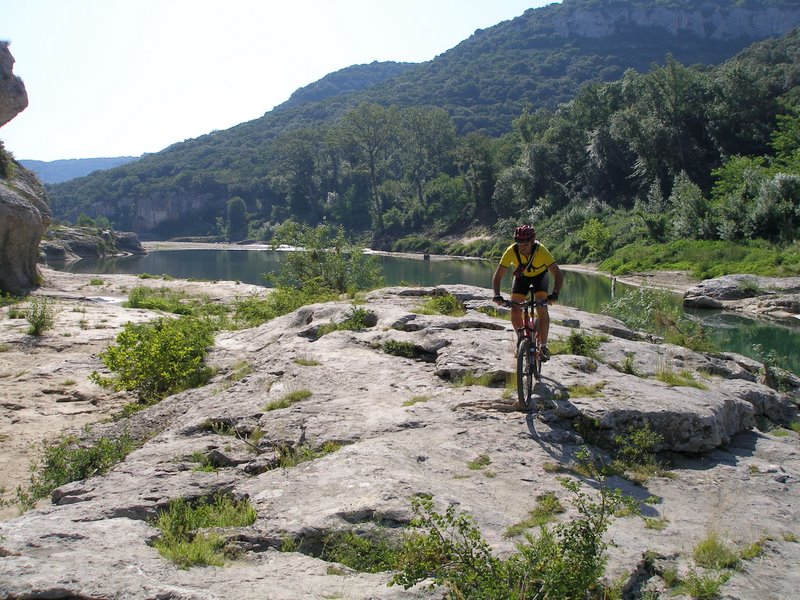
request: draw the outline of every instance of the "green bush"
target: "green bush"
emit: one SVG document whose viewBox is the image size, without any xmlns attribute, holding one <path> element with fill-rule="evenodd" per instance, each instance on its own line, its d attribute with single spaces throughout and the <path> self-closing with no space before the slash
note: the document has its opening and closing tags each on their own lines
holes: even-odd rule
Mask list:
<svg viewBox="0 0 800 600">
<path fill-rule="evenodd" d="M 335 300 L 338 296 L 331 292 L 320 291 L 312 292 L 307 288 L 300 289 L 280 286 L 264 297 L 254 295 L 236 300 L 234 306 L 234 320 L 246 327 L 255 327 L 280 316 L 287 314 L 305 305 L 320 302 Z"/>
<path fill-rule="evenodd" d="M 622 294 L 606 305 L 603 312 L 621 320 L 625 325 L 634 330 L 640 330 L 664 337 L 667 342 L 686 347 L 698 351 L 714 351 L 713 344 L 708 337 L 704 328 L 687 317 L 682 311 L 671 293 L 665 290 L 642 286 Z"/>
<path fill-rule="evenodd" d="M 115 375 L 111 378 L 102 376 L 95 371 L 90 375 L 90 379 L 100 385 L 118 390 L 136 391 L 141 402 L 153 403 L 172 393 L 205 384 L 211 376 L 211 371 L 204 363 L 208 348 L 214 344 L 213 325 L 207 320 L 190 317 L 171 318 L 163 317 L 150 323 L 138 324 L 127 323 L 116 338 L 116 344 L 99 354 L 102 363 Z"/>
<path fill-rule="evenodd" d="M 287 261 L 279 274 L 266 276 L 278 286 L 296 289 L 317 290 L 322 293 L 347 294 L 354 295 L 357 291 L 372 289 L 381 285 L 383 280 L 380 265 L 376 256 L 364 254 L 364 247 L 347 239 L 342 228 L 336 228 L 323 224 L 312 227 L 298 224 L 292 221 L 286 221 L 278 227 L 273 240 L 274 245 L 283 243 L 296 247 L 296 251 L 287 253 Z"/>
<path fill-rule="evenodd" d="M 28 333 L 31 335 L 39 336 L 45 331 L 52 328 L 55 322 L 57 311 L 55 303 L 46 297 L 40 297 L 32 296 L 30 300 L 30 304 L 25 313 L 25 317 L 29 324 Z"/>
</svg>

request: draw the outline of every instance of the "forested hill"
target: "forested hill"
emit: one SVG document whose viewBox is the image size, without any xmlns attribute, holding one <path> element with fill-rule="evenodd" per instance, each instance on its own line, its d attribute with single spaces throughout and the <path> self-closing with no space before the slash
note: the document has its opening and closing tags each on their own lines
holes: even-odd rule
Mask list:
<svg viewBox="0 0 800 600">
<path fill-rule="evenodd" d="M 431 61 L 422 64 L 374 63 L 342 70 L 298 91 L 287 102 L 256 120 L 180 143 L 128 165 L 48 187 L 55 217 L 73 222 L 81 214 L 106 218 L 118 229 L 134 230 L 146 237 L 223 234 L 230 238 L 269 237 L 273 226 L 288 219 L 314 224 L 324 219 L 355 232 L 371 232 L 381 242 L 415 233 L 443 234 L 474 221 L 487 226 L 508 215 L 508 206 L 531 208 L 547 189 L 521 179 L 513 187 L 517 196 L 510 204 L 495 193 L 504 171 L 513 172 L 520 157 L 513 138 L 498 138 L 512 131 L 515 119 L 528 112 L 555 111 L 562 103 L 571 101 L 586 83 L 619 82 L 631 72 L 645 72 L 674 60 L 679 65 L 718 65 L 759 39 L 781 35 L 800 22 L 800 6 L 787 0 L 705 0 L 564 0 L 480 31 Z M 774 107 L 770 105 L 766 124 L 748 122 L 761 136 L 746 149 L 764 149 L 769 131 L 774 127 Z M 637 160 L 631 149 L 621 149 L 613 159 L 614 176 L 630 170 L 616 161 Z M 584 190 L 569 190 L 564 183 L 583 184 L 574 174 L 551 184 L 578 199 Z M 671 171 L 645 174 L 671 188 Z M 586 149 L 585 132 L 569 132 L 578 148 Z M 764 58 L 759 68 L 790 59 L 781 54 Z M 720 166 L 720 148 L 707 158 L 709 169 Z M 541 134 L 549 125 L 543 120 L 525 135 Z M 781 96 L 792 83 L 791 78 L 769 93 Z M 613 193 L 640 193 L 645 183 L 639 180 L 634 190 L 616 189 Z M 533 165 L 529 160 L 525 169 L 548 170 L 552 165 Z M 549 204 L 556 209 L 564 203 L 559 197 Z M 368 124 L 376 137 L 366 139 Z"/>
</svg>

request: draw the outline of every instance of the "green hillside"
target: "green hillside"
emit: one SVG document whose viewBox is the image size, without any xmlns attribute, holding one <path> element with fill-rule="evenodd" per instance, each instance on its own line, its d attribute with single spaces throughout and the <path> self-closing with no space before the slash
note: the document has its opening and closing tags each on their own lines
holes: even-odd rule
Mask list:
<svg viewBox="0 0 800 600">
<path fill-rule="evenodd" d="M 48 188 L 56 218 L 74 222 L 81 214 L 107 218 L 118 229 L 138 231 L 144 238 L 221 235 L 231 239 L 270 238 L 276 225 L 286 221 L 341 224 L 353 234 L 370 234 L 376 247 L 411 246 L 418 237 L 438 238 L 474 227 L 502 227 L 505 220 L 548 219 L 576 207 L 590 205 L 630 210 L 657 192 L 668 200 L 678 176 L 684 174 L 706 199 L 713 192 L 714 173 L 734 155 L 763 156 L 771 153 L 770 140 L 780 114 L 790 115 L 797 100 L 798 65 L 797 34 L 758 43 L 732 61 L 724 62 L 753 43 L 753 31 L 714 37 L 719 22 L 736 24 L 741 11 L 788 10 L 783 20 L 800 19 L 798 8 L 788 1 L 718 0 L 701 4 L 685 1 L 565 0 L 478 32 L 449 51 L 423 64 L 375 63 L 344 69 L 296 92 L 290 100 L 256 120 L 177 144 L 130 164 Z M 676 22 L 674 10 L 689 11 L 688 28 L 671 31 L 660 24 Z M 691 31 L 692 18 L 703 28 L 703 36 Z M 600 29 L 580 30 L 587 22 Z"/>
</svg>

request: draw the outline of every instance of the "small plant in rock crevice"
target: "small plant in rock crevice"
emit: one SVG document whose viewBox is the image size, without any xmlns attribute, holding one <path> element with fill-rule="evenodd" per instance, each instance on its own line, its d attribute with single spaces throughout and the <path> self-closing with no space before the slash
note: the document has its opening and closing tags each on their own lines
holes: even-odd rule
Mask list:
<svg viewBox="0 0 800 600">
<path fill-rule="evenodd" d="M 91 443 L 83 443 L 73 436 L 66 436 L 54 443 L 43 443 L 39 457 L 31 466 L 30 484 L 27 490 L 17 488 L 17 501 L 21 509 L 25 510 L 32 507 L 38 499 L 46 497 L 55 489 L 65 484 L 108 472 L 112 467 L 122 461 L 137 445 L 131 437 L 125 434 L 117 438 L 101 438 Z"/>
<path fill-rule="evenodd" d="M 361 331 L 375 325 L 375 318 L 374 314 L 364 308 L 356 307 L 352 307 L 349 315 L 343 320 L 339 322 L 334 322 L 322 325 L 317 329 L 317 337 L 321 337 L 335 331 L 349 330 L 352 331 Z"/>
<path fill-rule="evenodd" d="M 247 500 L 236 501 L 223 494 L 204 498 L 192 503 L 182 498 L 170 502 L 167 509 L 159 513 L 153 524 L 162 532 L 160 538 L 154 542 L 154 547 L 165 557 L 182 569 L 198 565 L 224 566 L 227 554 L 224 540 L 218 534 L 204 534 L 201 529 L 216 528 L 243 527 L 254 523 L 257 516 L 255 510 Z"/>
<path fill-rule="evenodd" d="M 424 314 L 429 315 L 438 314 L 452 316 L 462 316 L 467 313 L 463 305 L 457 298 L 451 294 L 445 294 L 428 298 L 419 306 L 412 311 L 418 314 Z"/>
<path fill-rule="evenodd" d="M 416 358 L 422 353 L 418 346 L 414 343 L 394 340 L 386 340 L 383 345 L 383 351 L 388 354 L 401 357 L 410 358 Z"/>
<path fill-rule="evenodd" d="M 286 394 L 278 399 L 267 403 L 263 410 L 269 411 L 287 408 L 296 403 L 304 400 L 312 396 L 312 391 L 305 389 L 295 390 Z"/>
<path fill-rule="evenodd" d="M 521 534 L 530 529 L 539 527 L 555 520 L 555 516 L 565 512 L 565 509 L 554 492 L 546 492 L 537 496 L 535 508 L 530 511 L 528 517 L 519 523 L 511 526 L 504 532 L 504 537 L 513 537 Z"/>
</svg>

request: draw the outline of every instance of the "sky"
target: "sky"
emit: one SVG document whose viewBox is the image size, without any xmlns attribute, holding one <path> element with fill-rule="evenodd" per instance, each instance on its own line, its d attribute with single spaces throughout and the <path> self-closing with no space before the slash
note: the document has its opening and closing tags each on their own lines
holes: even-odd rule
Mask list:
<svg viewBox="0 0 800 600">
<path fill-rule="evenodd" d="M 376 61 L 425 62 L 450 49 L 474 33 L 523 14 L 526 9 L 552 4 L 551 0 L 238 0 L 0 0 L 0 40 L 8 41 L 15 61 L 14 74 L 24 79 L 30 105 L 0 131 L 6 149 L 20 161 L 129 156 L 158 151 L 175 143 L 257 118 L 288 99 L 294 91 L 342 68 Z"/>
</svg>

